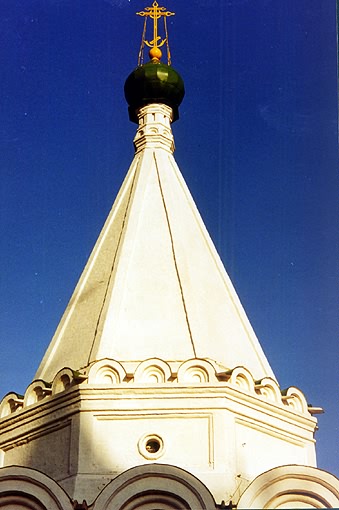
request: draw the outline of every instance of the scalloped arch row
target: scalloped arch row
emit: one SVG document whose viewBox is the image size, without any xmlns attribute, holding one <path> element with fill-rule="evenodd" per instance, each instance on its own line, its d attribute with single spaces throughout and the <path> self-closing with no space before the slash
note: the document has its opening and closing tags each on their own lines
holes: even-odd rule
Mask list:
<svg viewBox="0 0 339 510">
<path fill-rule="evenodd" d="M 241 392 L 248 393 L 263 400 L 275 403 L 288 409 L 293 412 L 309 415 L 309 409 L 304 394 L 297 388 L 291 387 L 282 392 L 278 384 L 274 379 L 267 377 L 259 381 L 255 381 L 251 373 L 244 367 L 236 367 L 228 371 L 211 360 L 196 358 L 178 362 L 167 361 L 157 358 L 150 358 L 133 365 L 106 358 L 94 362 L 81 370 L 75 371 L 67 367 L 59 371 L 51 383 L 40 380 L 33 381 L 27 388 L 24 397 L 11 392 L 5 396 L 0 404 L 0 419 L 28 406 L 38 403 L 46 398 L 68 390 L 80 384 L 98 386 L 102 385 L 109 386 L 128 384 L 146 384 L 150 385 L 161 384 L 179 384 L 187 386 L 205 384 L 231 386 Z"/>
</svg>

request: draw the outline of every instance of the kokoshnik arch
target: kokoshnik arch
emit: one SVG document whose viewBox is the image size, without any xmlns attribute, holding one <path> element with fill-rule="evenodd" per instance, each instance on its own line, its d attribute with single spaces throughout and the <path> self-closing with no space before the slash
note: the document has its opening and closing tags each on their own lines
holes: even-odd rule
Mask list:
<svg viewBox="0 0 339 510">
<path fill-rule="evenodd" d="M 5 396 L 0 405 L 0 508 L 39 509 L 145 510 L 242 508 L 326 508 L 339 506 L 339 480 L 332 475 L 316 468 L 314 432 L 317 422 L 314 416 L 321 409 L 308 406 L 303 393 L 293 386 L 282 391 L 211 240 L 173 156 L 174 142 L 170 124 L 179 118 L 179 107 L 184 95 L 184 82 L 172 66 L 166 19 L 174 14 L 155 2 L 137 14 L 145 19 L 137 67 L 126 80 L 125 89 L 130 119 L 138 124 L 134 140 L 135 155 L 115 202 L 35 377 L 23 396 L 11 393 Z M 152 37 L 148 40 L 147 19 L 152 21 Z M 144 48 L 149 47 L 149 61 L 144 63 Z M 167 64 L 162 63 L 162 49 L 166 48 Z"/>
</svg>

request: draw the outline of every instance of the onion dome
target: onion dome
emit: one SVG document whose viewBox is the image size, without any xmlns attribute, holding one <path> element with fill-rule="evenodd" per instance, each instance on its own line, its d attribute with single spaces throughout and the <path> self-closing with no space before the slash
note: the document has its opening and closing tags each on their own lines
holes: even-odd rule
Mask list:
<svg viewBox="0 0 339 510">
<path fill-rule="evenodd" d="M 152 55 L 152 49 L 150 53 L 152 60 L 145 64 L 139 66 L 128 76 L 124 87 L 125 97 L 129 106 L 129 117 L 131 121 L 138 123 L 137 110 L 142 107 L 149 104 L 156 103 L 164 104 L 172 108 L 173 112 L 173 122 L 179 118 L 178 108 L 181 103 L 185 93 L 184 87 L 184 83 L 180 75 L 169 65 L 161 63 L 158 57 Z"/>
</svg>

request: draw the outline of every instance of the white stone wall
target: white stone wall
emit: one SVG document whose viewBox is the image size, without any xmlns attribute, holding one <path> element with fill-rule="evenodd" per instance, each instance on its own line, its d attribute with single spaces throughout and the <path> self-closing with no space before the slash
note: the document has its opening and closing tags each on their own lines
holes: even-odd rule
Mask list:
<svg viewBox="0 0 339 510">
<path fill-rule="evenodd" d="M 0 421 L 0 447 L 4 453 L 3 466 L 15 464 L 40 470 L 57 481 L 73 499 L 93 501 L 109 481 L 134 466 L 157 463 L 174 465 L 190 472 L 205 484 L 212 493 L 216 501 L 236 501 L 253 479 L 263 472 L 284 464 L 297 464 L 315 466 L 315 443 L 313 437 L 316 421 L 309 412 L 304 398 L 299 390 L 289 389 L 287 397 L 281 394 L 276 383 L 271 378 L 256 384 L 247 370 L 240 367 L 228 373 L 222 372 L 219 366 L 208 361 L 193 359 L 181 364 L 152 359 L 138 365 L 128 364 L 124 367 L 113 360 L 105 360 L 92 364 L 80 374 L 64 370 L 57 376 L 51 387 L 53 391 L 32 403 L 32 384 L 17 410 L 5 398 L 0 409 L 3 417 Z M 43 395 L 43 388 L 38 390 L 37 381 L 33 386 L 35 395 Z"/>
</svg>

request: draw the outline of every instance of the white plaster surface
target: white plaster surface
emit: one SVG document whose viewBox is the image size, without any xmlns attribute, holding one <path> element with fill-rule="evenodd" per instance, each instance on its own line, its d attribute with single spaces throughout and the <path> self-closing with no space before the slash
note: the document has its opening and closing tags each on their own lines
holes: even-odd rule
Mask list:
<svg viewBox="0 0 339 510">
<path fill-rule="evenodd" d="M 72 498 L 92 502 L 109 481 L 133 466 L 157 463 L 175 465 L 190 472 L 205 484 L 217 502 L 232 500 L 236 502 L 242 492 L 256 476 L 264 471 L 281 465 L 282 460 L 302 464 L 315 465 L 313 436 L 316 420 L 308 413 L 297 413 L 280 402 L 273 403 L 257 395 L 254 390 L 248 391 L 230 383 L 217 381 L 198 383 L 135 383 L 131 381 L 117 384 L 89 384 L 85 382 L 26 407 L 3 418 L 1 425 L 0 447 L 5 452 L 3 465 L 14 464 L 32 467 L 42 471 L 59 482 Z M 145 436 L 160 437 L 163 445 L 159 455 L 150 453 L 141 447 Z"/>
<path fill-rule="evenodd" d="M 257 380 L 266 376 L 274 377 L 271 369 L 203 223 L 188 189 L 173 158 L 173 138 L 170 126 L 171 109 L 163 105 L 150 105 L 140 110 L 140 123 L 135 140 L 136 153 L 130 169 L 58 328 L 36 374 L 36 379 L 52 381 L 57 372 L 67 366 L 76 370 L 102 358 L 110 358 L 123 361 L 142 360 L 152 357 L 183 361 L 192 357 L 209 358 L 221 363 L 228 369 L 240 365 L 246 366 Z"/>
</svg>

